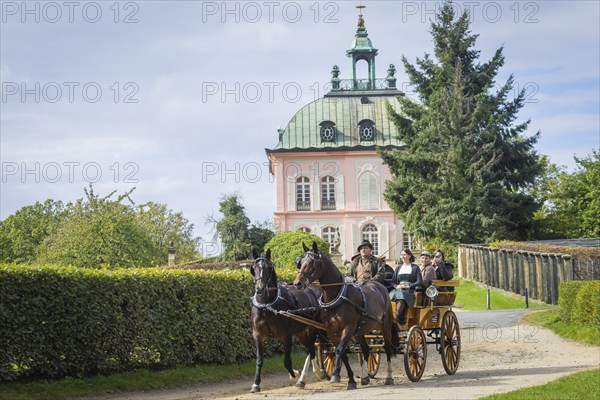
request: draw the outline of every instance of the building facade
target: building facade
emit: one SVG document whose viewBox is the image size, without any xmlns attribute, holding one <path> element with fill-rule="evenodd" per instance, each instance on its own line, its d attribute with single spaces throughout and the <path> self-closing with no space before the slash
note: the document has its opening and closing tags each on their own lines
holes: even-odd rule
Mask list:
<svg viewBox="0 0 600 400">
<path fill-rule="evenodd" d="M 278 129 L 279 141 L 273 149 L 266 149 L 271 171 L 276 183 L 277 198 L 274 219 L 277 230 L 303 230 L 317 235 L 329 242 L 332 252 L 341 254 L 343 259 L 349 260 L 356 252 L 357 246 L 365 239 L 373 243 L 375 255 L 385 255 L 388 260 L 396 260 L 403 246 L 410 246 L 409 237 L 403 230 L 404 226 L 387 204 L 383 196 L 386 180 L 391 178 L 390 172 L 377 153 L 377 149 L 402 149 L 403 145 L 398 136 L 398 130 L 388 115 L 388 106 L 398 112 L 400 107 L 396 97 L 404 95 L 396 88 L 395 67 L 389 66 L 387 78 L 375 79 L 375 60 L 378 50 L 374 48 L 368 36 L 363 17 L 360 15 L 352 48 L 346 51 L 350 65 L 350 79 L 339 79 L 339 67 L 333 66 L 331 84 L 332 90 L 323 97 L 304 106 L 295 114 L 284 129 Z M 357 78 L 357 65 L 360 61 L 367 64 L 368 77 L 361 79 Z"/>
</svg>

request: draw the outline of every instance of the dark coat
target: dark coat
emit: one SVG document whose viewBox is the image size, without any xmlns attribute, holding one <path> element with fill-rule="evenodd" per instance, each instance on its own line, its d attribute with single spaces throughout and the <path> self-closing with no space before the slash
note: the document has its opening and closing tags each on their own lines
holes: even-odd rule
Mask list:
<svg viewBox="0 0 600 400">
<path fill-rule="evenodd" d="M 369 259 L 370 270 L 371 280 L 374 280 L 384 284 L 385 274 L 385 261 L 372 255 L 371 255 Z M 350 267 L 347 272 L 347 276 L 356 278 L 356 269 L 361 258 L 360 254 L 353 256 Z"/>
<path fill-rule="evenodd" d="M 436 279 L 441 280 L 448 281 L 453 278 L 453 270 L 454 266 L 450 263 L 445 261 L 442 263 L 434 265 L 436 277 Z M 454 291 L 454 287 L 448 286 L 440 287 L 440 290 L 449 292 Z"/>
<path fill-rule="evenodd" d="M 418 287 L 422 287 L 423 285 L 422 277 L 421 272 L 418 265 L 414 264 L 411 264 L 412 270 L 409 280 L 410 283 L 411 281 L 410 290 L 413 291 Z M 398 278 L 398 274 L 402 265 L 397 265 L 393 275 L 392 282 L 395 286 L 399 284 Z"/>
</svg>

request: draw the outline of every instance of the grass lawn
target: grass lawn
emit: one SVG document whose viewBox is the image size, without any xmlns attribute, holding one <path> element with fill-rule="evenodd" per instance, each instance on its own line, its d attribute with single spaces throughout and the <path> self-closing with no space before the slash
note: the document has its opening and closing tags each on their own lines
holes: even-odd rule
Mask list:
<svg viewBox="0 0 600 400">
<path fill-rule="evenodd" d="M 486 288 L 472 281 L 466 280 L 460 280 L 460 286 L 456 287 L 457 295 L 455 304 L 462 304 L 465 310 L 487 310 L 487 292 Z M 493 289 L 490 292 L 490 309 L 494 310 L 509 309 L 514 309 L 525 308 L 525 300 L 521 296 L 514 294 L 506 294 Z M 548 305 L 529 300 L 529 308 L 534 308 L 549 307 Z"/>
<path fill-rule="evenodd" d="M 91 378 L 68 378 L 56 381 L 39 381 L 28 383 L 0 383 L 0 399 L 15 400 L 30 400 L 37 399 L 52 400 L 67 399 L 77 397 L 106 395 L 121 392 L 131 392 L 135 391 L 181 387 L 188 385 L 213 382 L 226 379 L 246 377 L 248 381 L 248 392 L 252 386 L 255 369 L 255 360 L 237 365 L 203 365 L 195 367 L 182 367 L 161 371 L 154 371 L 143 369 L 125 373 L 118 373 L 107 376 L 99 376 Z M 275 356 L 264 359 L 262 373 L 284 371 L 283 362 L 283 356 Z M 293 364 L 296 368 L 301 367 L 305 357 L 303 353 L 297 353 L 292 355 Z"/>
<path fill-rule="evenodd" d="M 578 399 L 597 399 L 600 392 L 600 368 L 594 370 L 582 371 L 556 380 L 544 385 L 521 389 L 507 393 L 488 396 L 481 398 L 481 400 L 518 400 L 541 399 L 553 400 Z"/>
</svg>

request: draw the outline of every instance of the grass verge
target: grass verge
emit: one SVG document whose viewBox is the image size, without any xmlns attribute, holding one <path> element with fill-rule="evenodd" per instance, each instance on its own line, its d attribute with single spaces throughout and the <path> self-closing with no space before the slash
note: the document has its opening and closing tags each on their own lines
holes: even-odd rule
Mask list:
<svg viewBox="0 0 600 400">
<path fill-rule="evenodd" d="M 248 377 L 248 391 L 252 385 L 255 368 L 255 361 L 251 361 L 236 365 L 205 365 L 194 367 L 181 367 L 160 371 L 153 371 L 146 369 L 89 378 L 67 378 L 56 381 L 39 381 L 28 383 L 21 382 L 0 384 L 0 399 L 21 400 L 59 400 L 79 397 L 108 395 L 121 392 L 129 392 L 173 388 L 202 383 L 210 383 L 233 378 Z M 273 372 L 282 372 L 283 368 L 283 356 L 275 356 L 264 359 L 262 373 Z M 293 364 L 296 368 L 301 367 L 305 357 L 303 353 L 292 354 Z"/>
<path fill-rule="evenodd" d="M 553 400 L 578 399 L 596 399 L 600 390 L 600 369 L 595 369 L 580 372 L 560 378 L 547 384 L 533 387 L 520 389 L 515 391 L 503 394 L 497 394 L 481 398 L 480 400 L 519 400 L 542 399 Z"/>
<path fill-rule="evenodd" d="M 557 310 L 553 309 L 529 313 L 522 318 L 520 322 L 526 324 L 539 325 L 552 331 L 563 338 L 580 343 L 599 346 L 600 344 L 600 330 L 596 328 L 574 324 L 567 324 L 561 321 Z"/>
</svg>

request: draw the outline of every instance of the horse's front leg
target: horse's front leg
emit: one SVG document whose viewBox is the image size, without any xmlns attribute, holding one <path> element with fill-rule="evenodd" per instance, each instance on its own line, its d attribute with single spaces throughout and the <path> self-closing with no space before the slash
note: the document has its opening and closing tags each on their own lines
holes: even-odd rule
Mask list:
<svg viewBox="0 0 600 400">
<path fill-rule="evenodd" d="M 358 341 L 360 345 L 362 354 L 362 361 L 361 368 L 362 366 L 361 379 L 361 385 L 368 385 L 370 382 L 368 367 L 368 363 L 370 351 L 368 344 L 364 336 L 358 337 Z"/>
<path fill-rule="evenodd" d="M 305 387 L 305 378 L 310 366 L 311 361 L 313 361 L 313 371 L 315 367 L 315 343 L 316 335 L 306 334 L 302 334 L 298 336 L 300 341 L 303 345 L 307 356 L 302 370 L 300 376 L 296 384 L 296 387 L 303 388 Z"/>
<path fill-rule="evenodd" d="M 261 371 L 263 363 L 264 342 L 258 333 L 254 332 L 253 336 L 256 346 L 256 367 L 255 372 L 254 383 L 251 388 L 251 393 L 256 393 L 260 392 L 261 375 Z"/>
<path fill-rule="evenodd" d="M 348 348 L 348 344 L 353 335 L 349 329 L 344 329 L 342 333 L 340 342 L 336 349 L 336 358 L 335 365 L 330 382 L 336 383 L 341 381 L 340 371 L 341 373 L 341 363 L 343 362 L 346 367 L 347 372 L 349 380 L 348 383 L 348 389 L 356 389 L 357 385 L 354 379 L 354 375 L 349 363 L 347 353 Z"/>
<path fill-rule="evenodd" d="M 300 377 L 297 382 L 295 386 L 303 389 L 305 386 L 305 378 L 306 374 L 309 370 L 311 357 L 308 353 L 302 370 L 300 374 Z"/>
<path fill-rule="evenodd" d="M 296 376 L 296 371 L 293 370 L 291 355 L 292 343 L 292 338 L 291 336 L 287 336 L 283 341 L 284 351 L 284 366 L 288 372 L 290 377 L 290 379 L 294 379 Z"/>
</svg>

